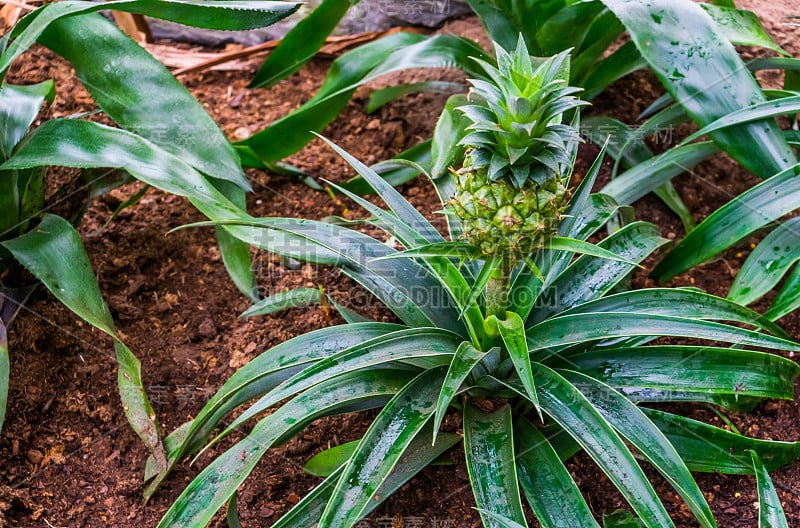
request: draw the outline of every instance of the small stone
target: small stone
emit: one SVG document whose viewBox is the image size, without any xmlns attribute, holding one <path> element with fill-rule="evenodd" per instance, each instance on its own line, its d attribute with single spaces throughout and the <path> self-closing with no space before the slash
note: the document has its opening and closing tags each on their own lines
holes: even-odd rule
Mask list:
<svg viewBox="0 0 800 528">
<path fill-rule="evenodd" d="M 266 507 L 260 510 L 258 514 L 260 518 L 268 518 L 273 516 L 275 512 L 273 509 Z"/>
<path fill-rule="evenodd" d="M 365 128 L 368 130 L 374 130 L 379 128 L 380 126 L 380 120 L 378 119 L 373 119 L 367 124 Z"/>
<path fill-rule="evenodd" d="M 198 333 L 201 337 L 208 338 L 214 338 L 217 334 L 217 328 L 212 319 L 206 317 L 200 324 L 198 328 Z"/>
<path fill-rule="evenodd" d="M 296 492 L 293 491 L 288 494 L 287 499 L 291 504 L 296 504 L 300 501 L 300 497 L 299 496 Z"/>
<path fill-rule="evenodd" d="M 35 465 L 39 465 L 44 458 L 44 454 L 40 451 L 36 449 L 29 449 L 27 452 L 27 457 L 30 462 Z"/>
<path fill-rule="evenodd" d="M 725 509 L 724 512 L 726 514 L 735 514 L 737 513 L 737 509 L 732 507 Z"/>
</svg>

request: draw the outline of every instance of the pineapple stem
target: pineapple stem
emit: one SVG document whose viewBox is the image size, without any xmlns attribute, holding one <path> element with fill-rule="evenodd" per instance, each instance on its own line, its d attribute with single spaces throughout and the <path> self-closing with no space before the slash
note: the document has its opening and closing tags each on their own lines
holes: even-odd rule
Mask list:
<svg viewBox="0 0 800 528">
<path fill-rule="evenodd" d="M 510 259 L 504 258 L 499 265 L 494 271 L 487 284 L 485 292 L 486 312 L 487 317 L 494 315 L 500 320 L 504 320 L 508 306 L 508 292 L 510 284 L 511 273 L 514 262 Z"/>
</svg>

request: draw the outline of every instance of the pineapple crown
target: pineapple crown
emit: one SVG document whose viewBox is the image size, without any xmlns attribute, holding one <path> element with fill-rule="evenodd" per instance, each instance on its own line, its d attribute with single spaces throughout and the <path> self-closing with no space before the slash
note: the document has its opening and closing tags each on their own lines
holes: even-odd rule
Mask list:
<svg viewBox="0 0 800 528">
<path fill-rule="evenodd" d="M 550 58 L 536 60 L 530 56 L 521 35 L 513 55 L 494 42 L 497 67 L 477 58 L 473 59 L 481 65 L 490 80 L 470 79 L 471 87 L 469 95 L 470 103 L 458 108 L 472 123 L 467 129 L 468 133 L 459 143 L 468 147 L 472 166 L 476 168 L 486 168 L 490 182 L 506 178 L 519 190 L 529 178 L 540 185 L 553 178 L 560 178 L 564 167 L 570 164 L 569 144 L 581 141 L 578 132 L 573 126 L 562 124 L 563 113 L 586 104 L 573 96 L 582 89 L 566 85 L 569 75 L 569 49 Z"/>
</svg>

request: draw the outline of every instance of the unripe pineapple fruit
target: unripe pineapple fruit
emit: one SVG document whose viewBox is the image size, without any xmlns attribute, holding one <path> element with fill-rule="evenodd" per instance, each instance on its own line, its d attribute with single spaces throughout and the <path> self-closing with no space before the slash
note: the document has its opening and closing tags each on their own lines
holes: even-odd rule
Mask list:
<svg viewBox="0 0 800 528">
<path fill-rule="evenodd" d="M 563 113 L 585 104 L 572 95 L 580 89 L 567 86 L 569 53 L 565 52 L 534 64 L 521 37 L 513 56 L 495 44 L 498 68 L 479 60 L 491 81 L 471 80 L 470 103 L 459 108 L 472 123 L 461 143 L 467 147 L 462 168 L 454 172 L 456 192 L 448 203 L 453 214 L 461 221 L 464 237 L 488 256 L 499 252 L 516 261 L 542 247 L 549 237 L 553 236 L 565 208 L 567 193 L 565 177 L 570 163 L 568 144 L 580 140 L 576 129 L 561 122 Z"/>
</svg>

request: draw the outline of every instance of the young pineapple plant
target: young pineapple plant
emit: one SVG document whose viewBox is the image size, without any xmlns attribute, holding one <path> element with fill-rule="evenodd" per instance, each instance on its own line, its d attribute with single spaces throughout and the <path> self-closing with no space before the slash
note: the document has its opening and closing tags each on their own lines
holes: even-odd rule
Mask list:
<svg viewBox="0 0 800 528">
<path fill-rule="evenodd" d="M 655 402 L 697 402 L 736 410 L 765 398 L 791 399 L 800 366 L 764 349 L 800 351 L 780 327 L 745 307 L 695 290 L 665 289 L 623 290 L 624 279 L 648 256 L 666 243 L 655 226 L 640 221 L 626 225 L 595 246 L 585 242 L 620 210 L 612 198 L 590 193 L 602 160 L 596 161 L 567 202 L 535 208 L 554 225 L 535 231 L 507 230 L 508 239 L 478 239 L 456 240 L 461 232 L 453 221 L 447 238 L 380 176 L 341 149 L 331 144 L 377 192 L 388 211 L 334 184 L 330 184 L 370 213 L 368 221 L 406 247 L 402 252 L 347 225 L 289 218 L 253 218 L 233 208 L 199 178 L 191 187 L 209 197 L 194 201 L 198 208 L 229 216 L 222 224 L 233 235 L 265 250 L 315 264 L 333 266 L 368 290 L 397 316 L 397 323 L 369 321 L 342 308 L 347 323 L 310 332 L 269 349 L 234 374 L 195 417 L 165 439 L 170 465 L 165 473 L 151 460 L 146 470 L 151 495 L 177 463 L 201 450 L 225 417 L 250 401 L 217 438 L 229 435 L 250 420 L 258 420 L 249 432 L 201 471 L 169 509 L 159 527 L 204 527 L 226 503 L 230 525 L 236 525 L 236 492 L 267 450 L 296 436 L 317 418 L 378 408 L 377 416 L 359 439 L 315 456 L 316 473 L 327 477 L 271 526 L 347 528 L 355 525 L 426 466 L 461 442 L 475 502 L 485 527 L 524 527 L 534 517 L 545 528 L 600 527 L 564 462 L 583 449 L 622 493 L 636 521 L 649 528 L 675 526 L 638 461 L 644 459 L 672 485 L 703 528 L 717 527 L 711 509 L 690 471 L 757 474 L 759 483 L 768 482 L 767 472 L 800 457 L 800 443 L 758 440 L 648 406 Z M 483 83 L 473 82 L 496 103 L 506 76 L 493 78 L 495 71 L 539 78 L 539 91 L 525 101 L 541 101 L 560 90 L 558 99 L 541 106 L 543 119 L 529 122 L 528 150 L 497 155 L 502 174 L 483 164 L 480 151 L 509 153 L 521 143 L 489 144 L 469 139 L 469 161 L 449 179 L 435 179 L 437 191 L 458 215 L 456 204 L 483 203 L 467 180 L 502 188 L 514 213 L 519 215 L 527 193 L 564 189 L 571 173 L 578 137 L 558 123 L 559 108 L 579 109 L 570 89 L 545 81 L 565 57 L 556 57 L 526 71 L 527 53 L 521 44 L 512 55 L 498 52 L 498 67 L 491 66 Z M 465 113 L 483 112 L 468 130 L 451 130 L 454 136 L 491 139 L 474 125 L 488 123 L 486 109 L 504 116 L 482 96 Z M 284 304 L 292 292 L 258 302 L 247 314 L 267 313 Z M 444 417 L 460 413 L 461 430 L 442 430 Z M 762 511 L 774 512 L 775 495 L 764 485 Z M 658 337 L 680 337 L 682 345 L 661 344 Z M 507 96 L 504 106 L 527 105 Z M 501 65 L 510 58 L 523 66 Z M 295 297 L 312 299 L 304 290 Z"/>
<path fill-rule="evenodd" d="M 465 238 L 486 256 L 502 254 L 508 262 L 516 262 L 541 248 L 555 233 L 565 208 L 567 195 L 566 178 L 570 162 L 569 145 L 578 140 L 577 130 L 563 123 L 565 114 L 584 104 L 574 96 L 580 89 L 567 86 L 569 52 L 564 52 L 535 65 L 521 39 L 513 55 L 495 45 L 498 67 L 479 61 L 492 82 L 480 79 L 471 80 L 470 103 L 459 108 L 472 123 L 468 128 L 470 133 L 460 142 L 468 148 L 463 166 L 454 172 L 456 193 L 448 204 L 461 223 Z"/>
</svg>

